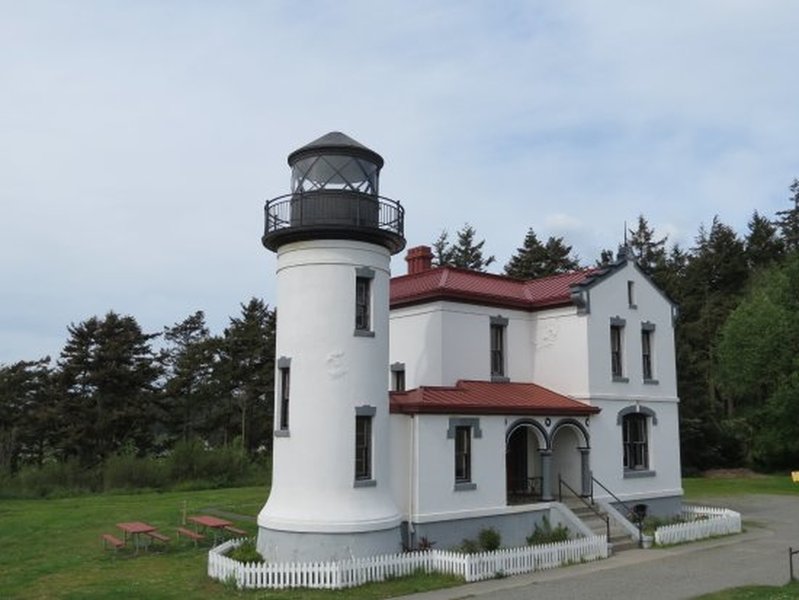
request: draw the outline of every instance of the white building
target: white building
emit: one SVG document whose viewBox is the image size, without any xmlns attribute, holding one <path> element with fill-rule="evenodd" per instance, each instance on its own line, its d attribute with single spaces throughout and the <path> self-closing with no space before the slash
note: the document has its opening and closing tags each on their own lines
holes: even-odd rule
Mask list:
<svg viewBox="0 0 799 600">
<path fill-rule="evenodd" d="M 643 505 L 650 513 L 669 514 L 680 511 L 681 489 L 673 326 L 676 308 L 623 253 L 613 266 L 528 281 L 452 268 L 432 268 L 430 248 L 420 246 L 407 252 L 408 274 L 390 279 L 390 256 L 404 248 L 402 206 L 377 194 L 382 157 L 336 131 L 290 154 L 292 194 L 267 202 L 264 245 L 277 252 L 278 309 L 274 468 L 271 494 L 259 517 L 258 550 L 270 560 L 314 560 L 395 552 L 427 540 L 448 548 L 490 526 L 500 532 L 506 545 L 521 544 L 545 515 L 570 514 L 558 501 L 564 493 L 621 506 Z"/>
</svg>

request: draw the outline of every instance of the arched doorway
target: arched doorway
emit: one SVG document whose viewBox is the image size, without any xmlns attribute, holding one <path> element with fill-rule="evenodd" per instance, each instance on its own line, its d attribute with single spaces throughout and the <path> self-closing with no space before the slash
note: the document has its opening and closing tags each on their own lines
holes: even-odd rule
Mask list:
<svg viewBox="0 0 799 600">
<path fill-rule="evenodd" d="M 563 419 L 553 428 L 552 437 L 552 456 L 551 483 L 553 492 L 557 495 L 559 477 L 578 494 L 586 495 L 590 486 L 589 449 L 589 440 L 587 431 L 578 421 L 571 419 Z"/>
<path fill-rule="evenodd" d="M 546 449 L 546 436 L 540 425 L 532 421 L 520 421 L 515 423 L 509 428 L 506 438 L 506 494 L 508 504 L 521 504 L 541 501 L 542 489 L 542 469 L 540 451 Z"/>
</svg>

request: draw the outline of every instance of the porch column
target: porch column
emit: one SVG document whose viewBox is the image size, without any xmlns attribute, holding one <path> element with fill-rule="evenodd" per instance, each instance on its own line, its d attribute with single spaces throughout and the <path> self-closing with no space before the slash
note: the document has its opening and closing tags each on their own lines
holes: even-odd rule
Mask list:
<svg viewBox="0 0 799 600">
<path fill-rule="evenodd" d="M 591 494 L 592 488 L 592 474 L 590 468 L 590 448 L 578 448 L 581 455 L 581 495 L 588 498 Z"/>
<path fill-rule="evenodd" d="M 552 493 L 551 470 L 552 451 L 548 449 L 539 450 L 541 464 L 542 486 L 542 501 L 550 501 L 554 500 Z"/>
</svg>

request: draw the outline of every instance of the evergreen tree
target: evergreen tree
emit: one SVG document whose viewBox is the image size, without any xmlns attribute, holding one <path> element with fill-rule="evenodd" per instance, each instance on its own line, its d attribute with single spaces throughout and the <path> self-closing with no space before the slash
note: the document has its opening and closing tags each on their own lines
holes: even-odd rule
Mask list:
<svg viewBox="0 0 799 600">
<path fill-rule="evenodd" d="M 667 236 L 657 239 L 653 228 L 651 228 L 643 215 L 639 215 L 636 229 L 629 229 L 629 239 L 627 244 L 632 250 L 638 264 L 646 273 L 653 277 L 656 283 L 660 286 L 660 280 L 666 267 L 667 254 L 666 249 Z"/>
<path fill-rule="evenodd" d="M 562 237 L 550 237 L 544 245 L 539 241 L 533 229 L 529 228 L 522 245 L 505 265 L 504 270 L 506 275 L 520 279 L 532 279 L 572 271 L 580 267 L 577 259 L 571 256 L 571 246 L 564 245 Z"/>
<path fill-rule="evenodd" d="M 755 270 L 771 265 L 781 260 L 784 254 L 784 245 L 777 232 L 777 228 L 769 220 L 762 216 L 755 210 L 748 224 L 748 233 L 745 240 L 745 248 L 747 263 L 750 269 Z"/>
<path fill-rule="evenodd" d="M 26 463 L 41 465 L 48 447 L 52 441 L 53 419 L 52 407 L 54 396 L 52 388 L 52 371 L 49 365 L 50 357 L 35 361 L 22 361 L 6 366 L 0 366 L 0 472 L 4 471 L 14 474 L 21 465 Z"/>
<path fill-rule="evenodd" d="M 780 230 L 785 247 L 788 252 L 793 252 L 799 249 L 799 179 L 795 178 L 789 189 L 792 195 L 789 201 L 793 203 L 793 207 L 776 213 L 779 218 L 776 223 Z"/>
<path fill-rule="evenodd" d="M 611 249 L 603 249 L 600 254 L 600 258 L 596 260 L 595 265 L 597 267 L 607 267 L 611 265 L 615 262 L 614 253 Z"/>
<path fill-rule="evenodd" d="M 432 246 L 434 257 L 433 261 L 436 266 L 450 266 L 478 271 L 485 271 L 487 267 L 495 261 L 495 256 L 483 257 L 483 250 L 485 240 L 476 243 L 476 230 L 467 223 L 457 232 L 457 242 L 453 244 L 449 243 L 447 231 L 443 230 Z"/>
<path fill-rule="evenodd" d="M 101 319 L 93 317 L 77 325 L 68 326 L 70 336 L 58 360 L 60 397 L 58 408 L 60 453 L 65 457 L 76 456 L 86 465 L 96 464 L 124 445 L 131 445 L 144 454 L 153 447 L 155 426 L 160 420 L 161 415 L 157 402 L 158 382 L 162 368 L 149 342 L 159 334 L 145 334 L 133 317 L 119 315 L 112 311 Z"/>
<path fill-rule="evenodd" d="M 214 373 L 220 396 L 225 402 L 218 407 L 224 410 L 218 416 L 223 436 L 221 443 L 228 444 L 236 437 L 240 438 L 243 447 L 251 452 L 262 446 L 271 449 L 273 424 L 275 348 L 276 313 L 260 300 L 253 297 L 246 305 L 242 304 L 241 317 L 233 318 L 218 343 L 218 355 Z"/>
<path fill-rule="evenodd" d="M 164 327 L 164 338 L 169 345 L 165 352 L 165 362 L 167 369 L 167 379 L 164 391 L 169 409 L 168 424 L 172 435 L 187 441 L 201 430 L 212 399 L 211 379 L 213 370 L 215 353 L 203 311 L 198 311 L 181 322 L 169 327 Z"/>
</svg>

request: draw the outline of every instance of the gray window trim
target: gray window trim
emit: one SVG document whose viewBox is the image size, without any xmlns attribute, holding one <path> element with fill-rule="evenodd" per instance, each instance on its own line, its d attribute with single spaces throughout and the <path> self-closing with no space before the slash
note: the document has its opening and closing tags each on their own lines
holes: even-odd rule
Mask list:
<svg viewBox="0 0 799 600">
<path fill-rule="evenodd" d="M 401 371 L 405 371 L 405 363 L 400 362 L 396 362 L 390 365 L 390 369 L 392 372 Z"/>
<path fill-rule="evenodd" d="M 656 412 L 649 407 L 638 405 L 630 405 L 620 410 L 617 414 L 617 425 L 621 426 L 623 417 L 629 414 L 642 414 L 652 419 L 652 424 L 653 426 L 658 424 Z"/>
<path fill-rule="evenodd" d="M 493 344 L 493 328 L 497 327 L 502 329 L 502 346 L 501 350 L 502 356 L 502 374 L 495 374 L 492 372 L 490 376 L 492 382 L 498 382 L 502 383 L 511 381 L 507 374 L 507 329 L 509 321 L 507 318 L 498 315 L 490 317 L 490 327 L 489 336 L 490 344 Z M 493 372 L 493 349 L 490 345 L 490 367 Z"/>
<path fill-rule="evenodd" d="M 641 323 L 641 330 L 644 331 L 655 331 L 656 329 L 656 324 L 648 321 L 645 321 Z"/>
<path fill-rule="evenodd" d="M 656 477 L 656 471 L 647 469 L 648 470 L 637 470 L 625 469 L 623 475 L 623 479 L 632 479 L 639 478 Z"/>
<path fill-rule="evenodd" d="M 353 485 L 354 488 L 359 488 L 376 487 L 377 483 L 375 479 L 366 479 L 362 480 L 354 480 Z"/>
<path fill-rule="evenodd" d="M 356 416 L 367 416 L 374 417 L 376 414 L 376 407 L 369 405 L 364 405 L 355 407 L 355 412 Z"/>
<path fill-rule="evenodd" d="M 614 317 L 610 317 L 610 325 L 616 327 L 622 327 L 622 328 L 626 326 L 626 320 L 618 316 Z"/>
<path fill-rule="evenodd" d="M 356 267 L 356 277 L 370 279 L 375 279 L 375 270 L 371 268 L 367 267 Z"/>
<path fill-rule="evenodd" d="M 451 417 L 449 420 L 447 434 L 447 439 L 455 439 L 455 428 L 461 426 L 467 426 L 472 428 L 472 434 L 474 439 L 478 439 L 482 438 L 482 431 L 480 428 L 480 419 L 472 417 L 471 418 L 461 417 Z"/>
<path fill-rule="evenodd" d="M 355 329 L 353 335 L 356 337 L 366 337 L 371 338 L 375 337 L 375 335 L 374 331 L 369 330 L 365 330 Z"/>
<path fill-rule="evenodd" d="M 353 488 L 362 488 L 375 487 L 377 483 L 374 477 L 374 464 L 373 460 L 374 444 L 373 438 L 370 442 L 369 451 L 372 464 L 370 466 L 370 470 L 372 477 L 368 479 L 361 479 L 353 478 Z M 374 435 L 374 418 L 376 414 L 376 407 L 369 405 L 355 406 L 355 413 L 356 417 L 368 417 L 372 419 L 370 430 L 373 437 Z"/>
<path fill-rule="evenodd" d="M 628 377 L 620 376 L 613 376 L 612 378 L 612 382 L 619 383 L 626 383 L 630 382 Z"/>
<path fill-rule="evenodd" d="M 455 482 L 453 491 L 471 491 L 477 489 L 477 484 L 473 482 Z"/>
<path fill-rule="evenodd" d="M 291 364 L 291 357 L 281 356 L 282 357 L 278 358 L 277 365 L 278 369 L 283 368 L 290 368 Z"/>
<path fill-rule="evenodd" d="M 371 280 L 374 280 L 375 276 L 375 270 L 368 267 L 356 267 L 356 290 L 357 288 L 357 279 L 366 279 L 370 280 L 369 289 L 369 304 L 368 309 L 369 317 L 368 321 L 369 329 L 360 329 L 356 327 L 352 330 L 355 337 L 367 337 L 371 338 L 375 337 L 374 329 L 373 298 L 373 292 Z M 357 306 L 357 297 L 356 299 L 356 308 Z"/>
<path fill-rule="evenodd" d="M 499 315 L 490 317 L 490 325 L 497 325 L 507 327 L 508 323 L 509 323 L 509 319 Z"/>
<path fill-rule="evenodd" d="M 627 280 L 628 307 L 632 309 L 637 309 L 637 304 L 635 301 L 635 281 L 631 280 Z"/>
</svg>

